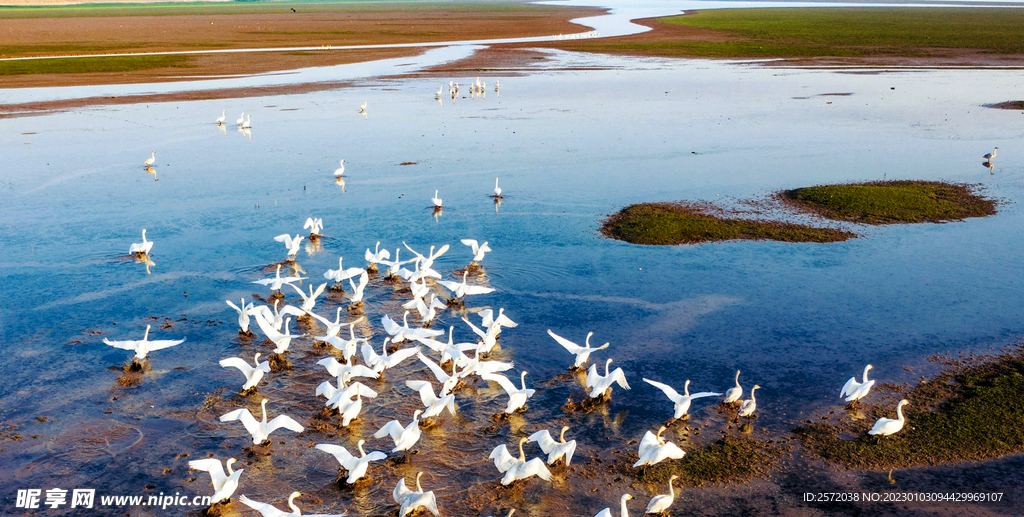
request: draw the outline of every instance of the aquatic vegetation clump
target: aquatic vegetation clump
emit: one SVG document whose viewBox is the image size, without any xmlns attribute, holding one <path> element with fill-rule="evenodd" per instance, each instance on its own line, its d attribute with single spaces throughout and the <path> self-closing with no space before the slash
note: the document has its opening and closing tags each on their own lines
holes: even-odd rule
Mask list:
<svg viewBox="0 0 1024 517">
<path fill-rule="evenodd" d="M 853 468 L 870 469 L 887 469 L 993 459 L 1024 450 L 1024 387 L 1024 349 L 978 365 L 950 367 L 931 380 L 922 383 L 903 394 L 911 403 L 905 407 L 907 424 L 900 433 L 881 439 L 866 435 L 866 431 L 878 417 L 892 417 L 893 407 L 891 403 L 863 408 L 867 418 L 829 422 L 809 423 L 794 430 L 808 451 L 826 460 Z"/>
<path fill-rule="evenodd" d="M 958 221 L 969 217 L 982 217 L 995 214 L 996 202 L 974 194 L 972 186 L 939 182 L 917 181 L 886 181 L 854 184 L 826 185 L 783 191 L 780 197 L 792 206 L 828 219 L 878 225 L 885 224 Z"/>
<path fill-rule="evenodd" d="M 670 245 L 737 240 L 770 240 L 788 242 L 837 242 L 856 237 L 855 233 L 831 228 L 820 228 L 791 223 L 750 219 L 730 218 L 712 213 L 708 208 L 686 203 L 642 203 L 628 206 L 606 220 L 600 230 L 606 236 L 634 244 L 655 245 Z"/>
<path fill-rule="evenodd" d="M 998 109 L 1015 110 L 1024 110 L 1024 100 L 1020 101 L 1009 101 L 991 104 L 986 105 L 986 107 L 994 108 Z"/>
<path fill-rule="evenodd" d="M 616 463 L 611 467 L 618 473 L 624 474 L 642 483 L 651 484 L 664 484 L 674 475 L 679 477 L 678 484 L 685 486 L 702 486 L 706 484 L 740 482 L 766 475 L 776 463 L 791 448 L 773 440 L 760 440 L 750 437 L 740 437 L 727 435 L 706 446 L 687 450 L 685 456 L 679 460 L 660 463 L 656 465 L 637 468 L 631 466 L 638 459 L 635 452 L 626 454 L 621 462 Z"/>
</svg>

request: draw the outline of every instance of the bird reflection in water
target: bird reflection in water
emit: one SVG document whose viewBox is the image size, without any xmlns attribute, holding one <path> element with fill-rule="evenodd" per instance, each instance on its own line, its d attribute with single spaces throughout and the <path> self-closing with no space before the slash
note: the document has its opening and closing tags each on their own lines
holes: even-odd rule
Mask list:
<svg viewBox="0 0 1024 517">
<path fill-rule="evenodd" d="M 495 214 L 498 214 L 499 210 L 499 208 L 502 202 L 502 198 L 498 197 L 494 198 L 494 204 Z"/>
<path fill-rule="evenodd" d="M 153 176 L 154 181 L 158 181 L 157 177 L 156 176 L 156 170 L 151 166 L 146 166 L 145 171 Z"/>
<path fill-rule="evenodd" d="M 335 179 L 334 183 L 339 186 L 341 187 L 341 189 L 342 193 L 346 193 L 346 183 L 342 176 L 337 176 Z"/>
<path fill-rule="evenodd" d="M 144 255 L 139 255 L 135 256 L 135 262 L 140 263 L 145 265 L 147 275 L 152 273 L 150 267 L 156 265 L 147 254 L 142 254 Z"/>
<path fill-rule="evenodd" d="M 438 222 L 441 215 L 443 215 L 443 207 L 441 206 L 435 206 L 433 209 L 433 215 L 435 219 L 435 222 Z"/>
</svg>

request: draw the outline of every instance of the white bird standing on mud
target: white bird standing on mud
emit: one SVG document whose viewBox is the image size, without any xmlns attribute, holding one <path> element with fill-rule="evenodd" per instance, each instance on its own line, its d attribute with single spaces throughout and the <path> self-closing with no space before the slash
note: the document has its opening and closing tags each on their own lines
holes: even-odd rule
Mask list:
<svg viewBox="0 0 1024 517">
<path fill-rule="evenodd" d="M 735 378 L 735 387 L 729 389 L 725 392 L 725 396 L 723 400 L 723 404 L 732 404 L 740 400 L 743 394 L 743 390 L 739 382 L 738 383 L 738 378 L 741 372 L 737 370 Z"/>
<path fill-rule="evenodd" d="M 715 396 L 721 396 L 721 393 L 709 392 L 701 392 L 690 395 L 688 388 L 690 384 L 690 379 L 686 380 L 684 386 L 684 393 L 682 396 L 671 387 L 665 384 L 644 378 L 643 381 L 661 390 L 674 404 L 674 413 L 673 420 L 676 420 L 687 414 L 693 399 Z"/>
<path fill-rule="evenodd" d="M 125 340 L 115 341 L 104 338 L 103 343 L 115 348 L 134 351 L 133 362 L 140 362 L 144 360 L 150 352 L 175 346 L 183 343 L 186 339 L 174 340 L 159 340 L 149 341 L 148 337 L 151 327 L 148 323 L 142 340 Z"/>
<path fill-rule="evenodd" d="M 880 418 L 868 432 L 869 435 L 888 436 L 897 433 L 904 427 L 905 422 L 905 418 L 902 412 L 902 406 L 909 404 L 909 400 L 903 399 L 898 404 L 896 410 L 898 419 Z"/>
<path fill-rule="evenodd" d="M 565 467 L 569 466 L 577 445 L 575 440 L 566 441 L 564 435 L 570 426 L 563 426 L 560 435 L 559 441 L 555 441 L 548 430 L 537 431 L 528 437 L 528 441 L 533 442 L 537 442 L 541 448 L 548 456 L 547 464 L 552 465 L 560 458 L 564 457 Z"/>
<path fill-rule="evenodd" d="M 283 428 L 299 433 L 304 431 L 304 427 L 287 415 L 279 415 L 268 422 L 267 419 L 266 406 L 268 399 L 264 398 L 261 403 L 262 411 L 262 420 L 257 421 L 247 408 L 236 409 L 219 417 L 221 422 L 237 421 L 241 421 L 247 431 L 252 436 L 254 445 L 260 445 L 268 440 L 269 435 L 278 429 Z"/>
<path fill-rule="evenodd" d="M 874 367 L 868 363 L 863 370 L 863 378 L 862 382 L 857 382 L 856 378 L 852 377 L 846 382 L 841 391 L 840 397 L 844 397 L 847 402 L 855 402 L 863 398 L 868 394 L 875 383 L 875 380 L 868 380 L 868 371 Z"/>
<path fill-rule="evenodd" d="M 282 277 L 280 273 L 282 265 L 278 264 L 276 269 L 275 276 L 271 278 L 254 281 L 252 283 L 268 286 L 272 292 L 279 291 L 284 284 L 289 284 L 306 279 L 306 277 L 294 276 Z"/>
<path fill-rule="evenodd" d="M 756 410 L 757 404 L 756 406 L 755 390 L 760 388 L 760 386 L 755 384 L 755 386 L 751 388 L 750 394 L 751 398 L 748 400 L 743 401 L 740 409 L 738 415 L 742 417 L 749 417 L 754 414 Z"/>
<path fill-rule="evenodd" d="M 413 419 L 409 425 L 404 427 L 396 420 L 391 420 L 375 433 L 374 437 L 379 439 L 385 436 L 390 436 L 395 444 L 395 448 L 390 452 L 394 453 L 405 450 L 408 450 L 417 443 L 421 435 L 419 424 L 419 418 L 422 413 L 422 410 L 416 410 L 413 415 Z"/>
<path fill-rule="evenodd" d="M 477 240 L 473 239 L 462 239 L 460 242 L 470 248 L 473 255 L 472 263 L 475 264 L 483 260 L 486 253 L 492 251 L 485 240 L 484 244 L 479 244 Z"/>
<path fill-rule="evenodd" d="M 238 369 L 245 376 L 246 380 L 242 387 L 242 392 L 247 392 L 256 386 L 266 373 L 270 373 L 269 361 L 259 362 L 259 359 L 262 354 L 257 352 L 254 358 L 255 366 L 248 364 L 245 360 L 240 357 L 233 357 L 222 359 L 219 363 L 221 367 L 228 368 L 233 367 Z"/>
<path fill-rule="evenodd" d="M 144 255 L 148 255 L 153 245 L 153 241 L 148 241 L 146 237 L 146 231 L 145 227 L 142 231 L 142 243 L 134 243 L 130 246 L 129 253 L 135 255 L 136 257 L 140 257 Z"/>
<path fill-rule="evenodd" d="M 573 366 L 569 369 L 581 369 L 582 365 L 587 363 L 592 352 L 605 349 L 609 347 L 609 343 L 605 343 L 599 347 L 593 348 L 590 345 L 590 339 L 594 332 L 588 332 L 585 343 L 583 347 L 556 334 L 549 329 L 547 333 L 559 344 L 570 353 L 575 355 L 575 360 Z"/>
<path fill-rule="evenodd" d="M 633 468 L 648 465 L 652 466 L 663 461 L 669 459 L 680 459 L 685 456 L 685 452 L 672 442 L 661 438 L 661 433 L 665 431 L 666 427 L 661 425 L 657 434 L 647 431 L 641 441 L 638 450 L 639 459 L 633 466 Z"/>
<path fill-rule="evenodd" d="M 329 444 L 317 444 L 315 448 L 333 455 L 343 469 L 344 468 L 348 473 L 346 483 L 350 485 L 355 483 L 359 479 L 365 476 L 369 463 L 373 461 L 380 461 L 387 458 L 387 454 L 380 451 L 374 451 L 368 454 L 364 451 L 363 447 L 365 440 L 360 439 L 357 443 L 357 447 L 360 453 L 358 457 L 349 453 L 345 447 L 339 445 Z"/>
<path fill-rule="evenodd" d="M 669 482 L 669 495 L 662 494 L 654 496 L 646 507 L 645 514 L 665 514 L 674 502 L 675 495 L 673 481 L 679 477 L 676 475 L 671 475 Z"/>
<path fill-rule="evenodd" d="M 424 472 L 418 472 L 416 479 L 416 491 L 412 491 L 406 487 L 404 478 L 400 480 L 393 492 L 393 498 L 395 502 L 400 504 L 399 517 L 405 517 L 414 512 L 417 508 L 422 508 L 436 516 L 440 517 L 435 495 L 432 491 L 424 492 L 420 484 L 420 478 Z"/>
<path fill-rule="evenodd" d="M 275 241 L 283 243 L 287 250 L 287 255 L 289 259 L 294 259 L 300 248 L 300 243 L 305 238 L 297 233 L 294 238 L 287 234 L 282 234 L 274 237 Z"/>
<path fill-rule="evenodd" d="M 628 517 L 628 513 L 627 502 L 634 497 L 629 494 L 624 494 L 620 500 L 620 517 Z M 597 517 L 614 517 L 612 512 L 610 508 L 605 508 L 594 516 Z"/>
<path fill-rule="evenodd" d="M 610 396 L 612 385 L 616 383 L 624 389 L 628 390 L 631 389 L 625 377 L 624 372 L 620 367 L 609 373 L 609 368 L 614 359 L 610 358 L 606 362 L 606 372 L 603 376 L 597 373 L 597 366 L 592 364 L 586 376 L 586 387 L 591 389 L 590 398 L 606 397 Z"/>
<path fill-rule="evenodd" d="M 233 471 L 231 465 L 236 462 L 235 458 L 231 458 L 227 460 L 222 464 L 221 460 L 214 458 L 205 458 L 207 459 L 192 460 L 188 462 L 189 468 L 193 470 L 198 470 L 207 472 L 211 478 L 211 483 L 214 489 L 214 493 L 210 500 L 211 504 L 216 504 L 228 499 L 232 496 L 238 486 L 240 476 L 243 470 Z M 227 471 L 225 474 L 225 467 Z"/>
</svg>

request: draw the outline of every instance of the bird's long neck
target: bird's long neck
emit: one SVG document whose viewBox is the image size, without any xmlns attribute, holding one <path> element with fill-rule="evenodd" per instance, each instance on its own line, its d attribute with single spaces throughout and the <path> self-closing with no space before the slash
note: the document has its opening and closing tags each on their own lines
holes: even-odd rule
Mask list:
<svg viewBox="0 0 1024 517">
<path fill-rule="evenodd" d="M 902 410 L 903 404 L 898 404 L 897 409 L 897 420 L 901 422 L 905 421 L 904 420 L 904 416 L 902 412 Z"/>
<path fill-rule="evenodd" d="M 593 334 L 593 332 L 589 332 L 585 340 L 585 348 L 590 348 L 590 339 Z"/>
<path fill-rule="evenodd" d="M 416 478 L 416 482 L 417 492 L 422 492 L 422 490 L 420 482 L 420 477 L 421 477 L 423 473 L 419 471 Z"/>
<path fill-rule="evenodd" d="M 621 517 L 628 517 L 627 501 L 628 499 L 624 496 L 621 500 Z"/>
<path fill-rule="evenodd" d="M 560 434 L 560 442 L 564 444 L 565 442 L 564 434 L 568 429 L 568 427 L 563 427 Z"/>
<path fill-rule="evenodd" d="M 519 461 L 523 462 L 524 460 L 525 462 L 525 454 L 523 448 L 523 444 L 526 440 L 524 439 L 519 441 L 519 450 L 520 454 Z"/>
<path fill-rule="evenodd" d="M 228 460 L 225 464 L 227 472 L 227 474 L 229 477 L 234 474 L 234 472 L 232 468 L 232 464 L 236 461 L 233 458 Z"/>
<path fill-rule="evenodd" d="M 142 342 L 143 341 L 147 341 L 148 339 L 148 335 L 150 331 L 151 325 L 147 325 L 144 335 Z"/>
<path fill-rule="evenodd" d="M 364 452 L 363 445 L 364 441 L 360 440 L 357 444 L 357 446 L 360 452 L 362 458 L 366 456 L 365 450 Z"/>
<path fill-rule="evenodd" d="M 267 399 L 264 399 L 261 404 L 262 416 L 262 422 L 265 426 L 267 423 L 267 418 L 266 409 Z"/>
<path fill-rule="evenodd" d="M 611 364 L 612 360 L 610 357 L 606 362 L 606 371 L 605 376 L 607 377 L 609 374 L 610 362 Z"/>
<path fill-rule="evenodd" d="M 690 380 L 687 380 L 684 385 L 684 395 L 685 397 L 689 397 L 690 396 L 688 388 L 689 384 L 690 384 Z"/>
<path fill-rule="evenodd" d="M 525 390 L 526 390 L 525 381 L 525 377 L 527 373 L 528 372 L 524 371 L 521 374 L 521 379 L 522 389 Z"/>
<path fill-rule="evenodd" d="M 289 508 L 292 509 L 293 513 L 298 516 L 301 516 L 301 511 L 294 503 L 294 499 L 299 495 L 293 494 L 289 497 L 288 504 Z"/>
<path fill-rule="evenodd" d="M 753 388 L 751 391 L 751 401 L 756 403 L 755 392 L 755 390 L 758 388 Z"/>
<path fill-rule="evenodd" d="M 863 373 L 863 383 L 867 383 L 868 381 L 868 373 L 870 369 L 870 366 L 866 366 Z"/>
<path fill-rule="evenodd" d="M 740 385 L 738 381 L 738 378 L 740 374 L 740 371 L 737 371 L 737 373 L 735 377 L 735 386 L 740 389 Z"/>
<path fill-rule="evenodd" d="M 669 484 L 670 494 L 670 498 L 673 499 L 674 499 L 674 486 L 672 481 L 670 478 Z"/>
<path fill-rule="evenodd" d="M 142 238 L 144 243 L 148 242 L 146 239 L 146 229 L 143 229 L 142 232 Z"/>
</svg>

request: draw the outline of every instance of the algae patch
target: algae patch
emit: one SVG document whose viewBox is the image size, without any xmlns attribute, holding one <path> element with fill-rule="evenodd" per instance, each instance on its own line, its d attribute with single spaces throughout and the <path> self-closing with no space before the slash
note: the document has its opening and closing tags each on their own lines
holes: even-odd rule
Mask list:
<svg viewBox="0 0 1024 517">
<path fill-rule="evenodd" d="M 995 213 L 995 202 L 976 195 L 971 187 L 967 185 L 922 181 L 887 181 L 854 184 L 824 185 L 784 191 L 779 196 L 784 202 L 800 210 L 812 213 L 826 219 L 876 225 L 889 224 L 957 221 L 972 217 L 984 217 Z"/>
<path fill-rule="evenodd" d="M 766 475 L 775 464 L 790 448 L 775 440 L 760 440 L 748 437 L 725 436 L 705 446 L 688 450 L 682 459 L 660 463 L 656 465 L 636 468 L 631 466 L 637 459 L 637 455 L 634 451 L 624 455 L 619 462 L 614 463 L 610 467 L 615 473 L 622 474 L 642 483 L 656 485 L 666 484 L 673 475 L 679 476 L 678 483 L 683 486 L 702 486 L 706 484 L 740 482 Z"/>
<path fill-rule="evenodd" d="M 685 203 L 642 203 L 628 206 L 606 220 L 600 230 L 604 235 L 634 244 L 659 245 L 691 244 L 735 240 L 771 240 L 789 242 L 837 242 L 856 237 L 855 233 L 831 228 L 821 228 L 784 222 L 750 219 L 733 218 L 716 214 L 706 207 Z"/>
</svg>

